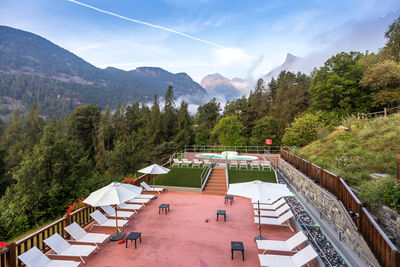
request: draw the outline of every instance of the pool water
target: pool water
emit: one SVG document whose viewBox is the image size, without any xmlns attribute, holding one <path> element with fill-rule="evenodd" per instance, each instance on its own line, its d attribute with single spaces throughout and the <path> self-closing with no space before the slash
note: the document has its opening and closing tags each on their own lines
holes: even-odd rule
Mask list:
<svg viewBox="0 0 400 267">
<path fill-rule="evenodd" d="M 204 153 L 200 154 L 196 154 L 195 156 L 197 157 L 215 159 L 220 159 L 237 160 L 255 160 L 259 158 L 255 156 L 244 155 L 242 156 L 233 156 L 229 155 L 225 158 L 223 155 L 214 153 Z"/>
</svg>

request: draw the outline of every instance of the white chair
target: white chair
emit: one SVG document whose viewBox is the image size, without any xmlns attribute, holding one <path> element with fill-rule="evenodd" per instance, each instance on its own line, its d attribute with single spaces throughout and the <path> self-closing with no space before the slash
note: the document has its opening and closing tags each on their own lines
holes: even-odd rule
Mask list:
<svg viewBox="0 0 400 267">
<path fill-rule="evenodd" d="M 189 167 L 191 163 L 192 164 L 194 162 L 187 160 L 189 159 L 182 159 L 182 166 L 186 166 Z"/>
<path fill-rule="evenodd" d="M 80 242 L 92 243 L 95 244 L 98 249 L 100 249 L 98 245 L 99 244 L 103 243 L 110 235 L 98 233 L 87 233 L 80 225 L 75 222 L 73 222 L 73 223 L 64 228 L 67 233 L 69 233 L 74 240 Z"/>
<path fill-rule="evenodd" d="M 270 161 L 266 160 L 262 162 L 261 166 L 264 171 L 266 168 L 269 168 L 269 170 L 272 170 Z"/>
<path fill-rule="evenodd" d="M 241 167 L 248 169 L 248 166 L 247 161 L 240 161 L 239 169 L 243 168 Z"/>
<path fill-rule="evenodd" d="M 26 266 L 31 267 L 75 267 L 79 266 L 80 262 L 63 260 L 52 260 L 50 259 L 44 254 L 35 246 L 30 249 L 24 253 L 18 256 L 18 257 Z"/>
<path fill-rule="evenodd" d="M 158 192 L 160 195 L 160 192 L 165 190 L 164 188 L 158 187 L 150 187 L 147 183 L 143 181 L 143 182 L 140 183 L 140 184 L 144 189 L 145 191 Z"/>
<path fill-rule="evenodd" d="M 290 226 L 290 221 L 294 216 L 292 212 L 290 211 L 277 218 L 263 217 L 259 218 L 258 216 L 256 217 L 254 217 L 254 222 L 258 224 L 260 219 L 260 223 L 263 225 L 269 225 L 282 226 L 286 226 L 290 228 L 292 232 L 293 231 L 294 231 L 291 225 Z"/>
<path fill-rule="evenodd" d="M 212 165 L 211 161 L 207 159 L 206 158 L 203 162 L 203 167 L 208 167 Z"/>
<path fill-rule="evenodd" d="M 134 215 L 134 212 L 126 211 L 118 211 L 117 209 L 117 215 L 114 208 L 108 205 L 104 205 L 106 206 L 101 206 L 101 209 L 110 217 L 115 217 L 122 218 L 126 220 L 130 218 L 130 217 Z"/>
<path fill-rule="evenodd" d="M 183 162 L 180 160 L 175 158 L 174 160 L 173 158 L 173 162 L 172 166 L 176 166 L 180 167 L 180 166 Z"/>
<path fill-rule="evenodd" d="M 263 250 L 263 255 L 268 251 L 292 251 L 309 239 L 304 235 L 305 234 L 301 231 L 300 231 L 285 241 L 275 240 L 256 240 L 257 245 L 258 249 Z"/>
<path fill-rule="evenodd" d="M 238 169 L 238 161 L 234 160 L 231 160 L 229 167 L 230 168 L 234 168 Z"/>
<path fill-rule="evenodd" d="M 311 246 L 312 245 L 308 245 L 308 246 L 298 252 L 292 256 L 274 255 L 257 255 L 259 256 L 260 264 L 261 266 L 276 267 L 283 267 L 281 266 L 290 267 L 300 267 L 306 264 L 315 259 L 318 255 L 315 251 Z"/>
<path fill-rule="evenodd" d="M 124 210 L 131 210 L 135 213 L 137 213 L 137 211 L 145 207 L 143 204 L 133 204 L 121 203 L 119 206 L 118 204 L 119 208 L 119 209 Z"/>
<path fill-rule="evenodd" d="M 251 161 L 251 165 L 250 163 L 251 169 L 256 169 L 260 170 L 260 166 L 258 161 Z"/>
<path fill-rule="evenodd" d="M 116 226 L 116 220 L 114 219 L 109 219 L 103 214 L 98 210 L 95 211 L 90 214 L 90 215 L 96 222 L 98 226 L 108 227 L 112 227 L 115 228 Z M 122 227 L 128 223 L 128 220 L 122 220 L 118 219 L 117 221 L 118 223 L 118 227 Z M 95 225 L 94 223 L 91 228 Z"/>
<path fill-rule="evenodd" d="M 283 205 L 286 204 L 286 200 L 284 198 L 280 198 L 279 200 L 274 202 L 271 204 L 261 204 L 260 202 L 260 209 L 265 210 L 276 210 Z M 258 205 L 257 201 L 253 200 L 252 199 L 253 207 L 254 209 L 258 209 Z"/>
<path fill-rule="evenodd" d="M 192 167 L 199 167 L 200 168 L 203 163 L 201 160 L 197 159 L 193 159 L 193 162 Z"/>
<path fill-rule="evenodd" d="M 277 217 L 281 216 L 281 215 L 291 209 L 290 208 L 287 204 L 285 204 L 283 205 L 275 211 L 271 210 L 260 210 L 260 215 L 264 217 Z M 257 217 L 258 215 L 258 210 L 254 210 L 254 213 Z"/>
<path fill-rule="evenodd" d="M 91 253 L 95 251 L 96 247 L 97 246 L 87 245 L 71 245 L 57 233 L 56 233 L 46 239 L 42 241 L 46 243 L 47 247 L 48 245 L 57 255 L 64 256 L 72 256 L 79 257 L 84 264 L 86 264 L 82 257 L 88 257 Z"/>
</svg>

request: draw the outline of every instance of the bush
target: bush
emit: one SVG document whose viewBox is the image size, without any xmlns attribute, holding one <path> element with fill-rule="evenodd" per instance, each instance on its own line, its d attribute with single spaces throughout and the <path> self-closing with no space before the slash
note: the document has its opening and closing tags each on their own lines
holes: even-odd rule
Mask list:
<svg viewBox="0 0 400 267">
<path fill-rule="evenodd" d="M 392 200 L 390 194 L 394 187 L 395 183 L 395 179 L 391 177 L 384 177 L 386 178 L 381 178 L 377 180 L 369 181 L 364 181 L 361 185 L 361 192 L 359 196 L 362 201 L 374 205 L 389 205 Z"/>
<path fill-rule="evenodd" d="M 300 116 L 299 116 L 286 128 L 285 133 L 282 139 L 282 143 L 287 146 L 291 146 L 295 145 L 299 147 L 304 146 L 310 143 L 317 138 L 317 129 L 323 126 L 321 122 L 319 117 L 310 113 L 306 113 Z"/>
</svg>

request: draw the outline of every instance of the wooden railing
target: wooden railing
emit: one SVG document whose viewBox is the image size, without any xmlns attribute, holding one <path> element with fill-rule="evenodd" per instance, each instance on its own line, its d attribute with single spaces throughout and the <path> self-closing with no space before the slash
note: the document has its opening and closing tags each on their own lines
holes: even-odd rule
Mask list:
<svg viewBox="0 0 400 267">
<path fill-rule="evenodd" d="M 35 246 L 43 252 L 50 250 L 43 241 L 48 237 L 56 233 L 57 233 L 66 238 L 69 237 L 64 230 L 64 228 L 73 222 L 77 222 L 79 224 L 83 227 L 87 226 L 92 220 L 89 214 L 96 209 L 90 206 L 86 206 L 75 211 L 69 214 L 32 234 L 16 242 L 9 243 L 7 250 L 0 254 L 0 267 L 12 267 L 21 266 L 22 263 L 17 257 L 34 246 Z"/>
<path fill-rule="evenodd" d="M 357 115 L 357 119 L 360 120 L 369 120 L 374 119 L 380 117 L 385 117 L 399 112 L 400 110 L 400 106 L 396 106 L 398 107 L 386 108 L 385 107 L 383 111 L 374 112 L 370 113 L 358 113 Z"/>
<path fill-rule="evenodd" d="M 351 216 L 358 230 L 365 240 L 378 260 L 383 266 L 392 267 L 396 267 L 400 266 L 400 253 L 380 227 L 371 216 L 367 209 L 363 207 L 361 202 L 344 180 L 336 175 L 293 154 L 282 148 L 280 155 L 282 159 L 291 164 L 301 172 L 310 178 L 316 183 L 330 192 L 340 201 L 341 201 Z"/>
</svg>

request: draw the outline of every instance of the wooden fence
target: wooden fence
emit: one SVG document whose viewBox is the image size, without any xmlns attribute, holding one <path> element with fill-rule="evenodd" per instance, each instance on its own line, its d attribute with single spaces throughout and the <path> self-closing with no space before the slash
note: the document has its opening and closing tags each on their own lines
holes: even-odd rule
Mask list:
<svg viewBox="0 0 400 267">
<path fill-rule="evenodd" d="M 383 111 L 374 112 L 370 113 L 358 113 L 357 115 L 357 119 L 360 120 L 369 120 L 374 119 L 380 117 L 385 117 L 399 112 L 400 110 L 400 106 L 396 106 L 398 107 L 386 108 L 385 107 Z"/>
<path fill-rule="evenodd" d="M 22 263 L 17 257 L 34 246 L 35 246 L 43 252 L 47 252 L 49 249 L 43 241 L 45 239 L 53 234 L 57 233 L 66 238 L 69 237 L 63 228 L 74 222 L 78 222 L 83 228 L 93 221 L 89 215 L 89 214 L 96 209 L 90 206 L 86 206 L 75 211 L 71 213 L 32 234 L 22 239 L 12 243 L 8 244 L 8 248 L 4 252 L 0 253 L 0 267 L 12 267 L 21 266 Z"/>
<path fill-rule="evenodd" d="M 373 252 L 380 264 L 387 267 L 396 267 L 400 266 L 400 252 L 393 244 L 372 217 L 366 208 L 362 207 L 362 203 L 356 196 L 344 180 L 336 175 L 293 154 L 283 149 L 281 149 L 280 157 L 292 165 L 301 172 L 310 178 L 316 183 L 336 196 L 337 199 L 342 202 L 348 211 L 357 227 L 358 230 L 365 240 Z"/>
</svg>

